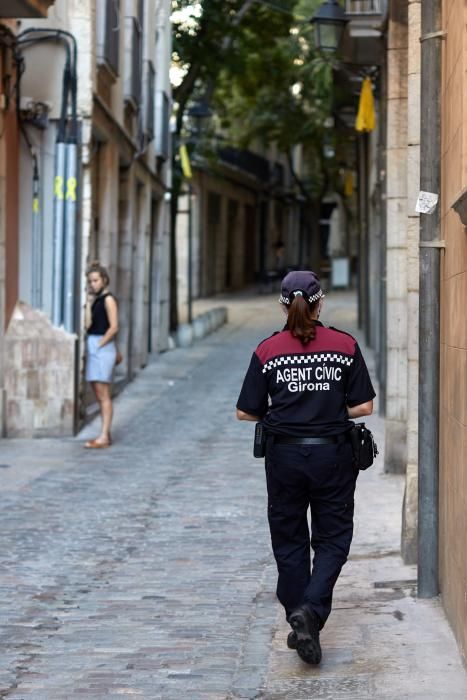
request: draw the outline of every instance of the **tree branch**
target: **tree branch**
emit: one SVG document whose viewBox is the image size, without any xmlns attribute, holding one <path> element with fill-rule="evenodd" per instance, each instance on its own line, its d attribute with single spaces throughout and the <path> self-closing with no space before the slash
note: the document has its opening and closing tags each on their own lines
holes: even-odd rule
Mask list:
<svg viewBox="0 0 467 700">
<path fill-rule="evenodd" d="M 182 82 L 173 92 L 174 100 L 178 103 L 179 107 L 177 115 L 177 133 L 180 133 L 185 107 L 193 91 L 197 79 L 201 71 L 202 64 L 198 61 L 191 64 Z M 233 18 L 229 26 L 232 30 L 238 27 L 249 10 L 257 0 L 245 0 Z M 225 36 L 222 42 L 222 52 L 224 53 L 230 49 L 232 45 L 234 37 L 232 32 Z M 200 29 L 196 36 L 197 41 L 208 33 L 209 22 L 205 21 L 200 27 Z M 214 89 L 214 80 L 211 78 L 206 90 L 206 100 L 209 105 Z"/>
<path fill-rule="evenodd" d="M 296 172 L 293 164 L 293 160 L 291 151 L 289 150 L 286 154 L 288 165 L 293 179 L 302 194 L 308 202 L 311 201 L 310 195 L 302 181 Z"/>
</svg>

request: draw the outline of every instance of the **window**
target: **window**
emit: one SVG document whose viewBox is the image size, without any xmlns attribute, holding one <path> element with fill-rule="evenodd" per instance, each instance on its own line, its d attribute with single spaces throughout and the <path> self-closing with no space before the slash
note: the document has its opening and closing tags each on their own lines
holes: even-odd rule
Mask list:
<svg viewBox="0 0 467 700">
<path fill-rule="evenodd" d="M 362 14 L 382 14 L 384 9 L 383 5 L 386 4 L 381 0 L 346 0 L 345 7 L 346 14 L 352 15 L 353 14 L 357 15 Z"/>
<path fill-rule="evenodd" d="M 156 124 L 156 155 L 163 160 L 167 160 L 169 156 L 169 147 L 170 143 L 169 128 L 169 109 L 170 105 L 168 95 L 163 91 L 159 90 L 156 94 L 156 107 L 157 111 Z"/>
<path fill-rule="evenodd" d="M 96 4 L 97 42 L 97 59 L 99 64 L 104 64 L 114 79 L 119 75 L 119 46 L 120 24 L 120 0 L 102 0 Z"/>
<path fill-rule="evenodd" d="M 147 137 L 148 141 L 152 141 L 154 137 L 155 99 L 155 70 L 152 61 L 145 61 L 144 100 L 144 131 Z"/>
<path fill-rule="evenodd" d="M 125 55 L 124 78 L 124 92 L 125 100 L 132 103 L 135 109 L 139 106 L 141 99 L 142 75 L 142 34 L 143 4 L 142 0 L 139 0 L 135 5 L 132 1 L 127 0 L 126 4 L 125 29 Z M 133 10 L 132 14 L 129 13 Z"/>
</svg>

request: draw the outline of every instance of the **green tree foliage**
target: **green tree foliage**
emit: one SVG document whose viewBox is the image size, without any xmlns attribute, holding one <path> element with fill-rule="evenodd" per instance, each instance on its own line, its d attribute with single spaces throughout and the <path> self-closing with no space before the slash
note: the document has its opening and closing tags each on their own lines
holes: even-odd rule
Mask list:
<svg viewBox="0 0 467 700">
<path fill-rule="evenodd" d="M 265 146 L 275 144 L 287 157 L 292 174 L 307 203 L 307 216 L 313 240 L 318 241 L 319 204 L 335 175 L 335 159 L 324 157 L 324 147 L 334 148 L 335 134 L 329 124 L 332 102 L 332 65 L 318 53 L 314 45 L 312 28 L 309 20 L 322 0 L 173 0 L 173 66 L 180 78 L 173 91 L 176 108 L 177 138 L 183 134 L 185 113 L 191 101 L 202 97 L 216 112 L 216 127 L 220 127 L 223 137 L 235 145 L 243 147 L 260 142 Z M 175 225 L 177 213 L 177 201 L 181 185 L 180 175 L 175 167 L 172 192 L 171 269 L 171 325 L 176 328 L 176 276 Z M 296 145 L 302 145 L 304 166 L 299 174 L 295 172 L 292 155 Z"/>
<path fill-rule="evenodd" d="M 309 177 L 299 178 L 295 172 L 297 183 L 307 197 L 320 198 L 333 175 L 333 162 L 324 158 L 323 143 L 333 147 L 334 135 L 328 121 L 332 107 L 332 65 L 321 56 L 314 46 L 312 29 L 309 20 L 321 0 L 205 0 L 195 5 L 184 0 L 175 0 L 173 6 L 175 11 L 174 54 L 176 64 L 185 70 L 184 80 L 174 91 L 175 100 L 179 103 L 178 120 L 179 132 L 182 125 L 182 115 L 191 94 L 207 94 L 220 120 L 224 135 L 236 145 L 246 147 L 253 142 L 274 143 L 288 156 L 292 168 L 291 154 L 295 145 L 303 145 Z M 191 7 L 191 21 L 185 21 Z"/>
</svg>

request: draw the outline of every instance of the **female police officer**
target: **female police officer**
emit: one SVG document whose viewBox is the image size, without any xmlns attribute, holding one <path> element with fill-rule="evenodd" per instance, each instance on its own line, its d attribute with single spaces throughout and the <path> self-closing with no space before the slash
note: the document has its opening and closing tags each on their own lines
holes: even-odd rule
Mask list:
<svg viewBox="0 0 467 700">
<path fill-rule="evenodd" d="M 262 342 L 253 354 L 237 404 L 237 417 L 241 420 L 262 421 L 267 434 L 266 467 L 268 498 L 268 516 L 273 550 L 278 570 L 277 596 L 283 607 L 292 630 L 286 643 L 307 663 L 316 664 L 321 660 L 319 634 L 331 611 L 333 589 L 349 551 L 353 532 L 354 492 L 358 470 L 355 466 L 351 447 L 346 434 L 351 426 L 349 419 L 372 414 L 375 393 L 362 355 L 355 339 L 346 333 L 324 326 L 318 320 L 324 297 L 317 275 L 310 271 L 296 271 L 288 273 L 282 283 L 280 302 L 288 314 L 285 329 Z M 313 567 L 310 573 L 310 543 L 307 516 L 308 506 L 311 512 L 311 546 L 314 550 Z"/>
</svg>

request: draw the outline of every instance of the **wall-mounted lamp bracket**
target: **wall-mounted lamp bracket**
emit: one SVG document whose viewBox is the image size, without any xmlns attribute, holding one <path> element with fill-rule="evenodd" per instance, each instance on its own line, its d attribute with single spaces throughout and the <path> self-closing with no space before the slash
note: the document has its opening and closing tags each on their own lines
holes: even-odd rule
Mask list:
<svg viewBox="0 0 467 700">
<path fill-rule="evenodd" d="M 446 241 L 444 240 L 434 240 L 430 241 L 420 241 L 419 243 L 419 247 L 422 248 L 432 248 L 445 249 L 446 247 Z"/>
<path fill-rule="evenodd" d="M 447 31 L 442 30 L 440 31 L 428 33 L 420 37 L 419 41 L 421 43 L 425 41 L 437 38 L 445 39 L 447 35 Z"/>
</svg>

